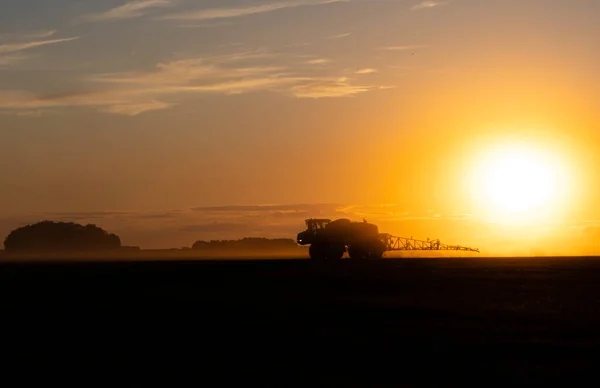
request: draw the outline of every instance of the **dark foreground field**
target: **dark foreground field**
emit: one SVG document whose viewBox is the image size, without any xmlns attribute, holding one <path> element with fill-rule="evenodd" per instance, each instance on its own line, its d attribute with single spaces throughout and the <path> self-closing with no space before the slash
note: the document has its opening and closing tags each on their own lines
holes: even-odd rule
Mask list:
<svg viewBox="0 0 600 388">
<path fill-rule="evenodd" d="M 17 366 L 27 371 L 18 378 L 40 377 L 39 365 L 47 365 L 41 377 L 47 382 L 84 374 L 81 386 L 104 380 L 113 385 L 142 386 L 147 380 L 162 386 L 172 386 L 174 379 L 197 385 L 226 385 L 232 381 L 272 386 L 308 385 L 359 386 L 407 386 L 472 384 L 491 385 L 546 383 L 567 383 L 577 385 L 599 381 L 596 372 L 600 354 L 600 258 L 542 259 L 404 259 L 362 263 L 344 261 L 336 265 L 320 265 L 307 260 L 199 262 L 159 262 L 63 264 L 0 264 L 0 293 L 2 300 L 2 350 L 13 362 L 4 366 L 6 372 Z"/>
</svg>

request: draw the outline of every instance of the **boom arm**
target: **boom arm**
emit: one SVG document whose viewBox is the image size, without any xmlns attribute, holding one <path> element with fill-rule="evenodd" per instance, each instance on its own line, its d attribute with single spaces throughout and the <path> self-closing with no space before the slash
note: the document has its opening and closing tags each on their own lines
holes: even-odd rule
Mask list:
<svg viewBox="0 0 600 388">
<path fill-rule="evenodd" d="M 454 245 L 449 245 L 443 244 L 438 240 L 431 240 L 425 241 L 406 238 L 393 236 L 389 234 L 381 234 L 380 238 L 386 245 L 386 250 L 389 251 L 460 251 L 475 252 L 479 253 L 479 249 Z"/>
</svg>

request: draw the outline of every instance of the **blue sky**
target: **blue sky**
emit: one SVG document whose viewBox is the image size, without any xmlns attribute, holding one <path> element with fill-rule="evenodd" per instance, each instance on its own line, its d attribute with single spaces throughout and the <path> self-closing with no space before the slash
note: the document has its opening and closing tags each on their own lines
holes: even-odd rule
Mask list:
<svg viewBox="0 0 600 388">
<path fill-rule="evenodd" d="M 568 7 L 564 1 L 493 1 L 323 0 L 293 0 L 281 2 L 232 1 L 139 0 L 135 1 L 10 1 L 4 6 L 0 52 L 1 79 L 3 87 L 0 108 L 23 115 L 35 115 L 44 110 L 78 107 L 90 108 L 111 114 L 134 116 L 145 112 L 168 109 L 194 95 L 211 94 L 235 94 L 259 91 L 273 91 L 280 94 L 302 98 L 346 97 L 399 86 L 397 76 L 414 68 L 434 71 L 461 59 L 446 56 L 444 62 L 435 60 L 451 51 L 476 57 L 474 51 L 490 49 L 474 43 L 486 37 L 491 45 L 504 42 L 513 34 L 524 43 L 538 39 L 534 30 L 524 35 L 523 23 L 534 23 L 543 34 L 541 46 L 565 39 L 572 40 L 572 47 L 584 44 L 590 48 L 599 41 L 594 37 L 597 3 L 581 0 Z M 427 50 L 422 59 L 406 58 L 406 54 Z M 586 36 L 586 42 L 577 41 L 576 36 Z"/>
<path fill-rule="evenodd" d="M 520 27 L 524 17 L 542 29 L 547 39 L 588 34 L 589 46 L 598 42 L 591 35 L 598 4 L 591 1 L 578 1 L 569 6 L 563 1 L 484 1 L 320 0 L 293 0 L 281 2 L 229 1 L 141 0 L 137 1 L 8 1 L 0 18 L 3 29 L 0 63 L 3 89 L 32 92 L 28 97 L 16 92 L 3 96 L 0 105 L 5 109 L 23 109 L 22 114 L 36 114 L 34 110 L 77 106 L 92 107 L 112 114 L 135 115 L 147 111 L 167 109 L 190 94 L 223 93 L 270 90 L 302 98 L 331 97 L 354 95 L 391 86 L 372 74 L 389 67 L 410 68 L 415 62 L 408 62 L 397 52 L 420 50 L 433 45 L 432 50 L 445 51 L 441 44 L 462 51 L 466 45 L 445 38 L 446 33 L 464 40 L 479 39 L 476 30 L 492 39 L 512 34 L 511 22 Z M 181 78 L 181 73 L 191 71 L 202 72 L 213 66 L 214 74 L 194 74 Z M 191 82 L 200 80 L 206 87 L 189 88 Z M 152 75 L 170 77 L 169 81 L 152 79 Z M 432 55 L 426 66 L 435 67 Z M 468 45 L 469 50 L 481 50 L 476 45 Z M 223 74 L 233 67 L 238 73 Z M 526 41 L 534 36 L 521 36 Z M 487 19 L 494 14 L 495 22 Z M 244 83 L 230 81 L 246 79 Z M 582 44 L 573 39 L 573 45 Z"/>
<path fill-rule="evenodd" d="M 129 2 L 63 2 L 49 10 L 42 2 L 11 7 L 12 20 L 28 19 L 27 28 L 22 24 L 15 25 L 7 31 L 0 61 L 4 64 L 3 83 L 10 89 L 34 93 L 28 96 L 14 92 L 4 97 L 1 104 L 6 109 L 32 110 L 84 106 L 115 114 L 136 115 L 147 111 L 167 109 L 190 94 L 235 94 L 250 91 L 272 90 L 302 98 L 337 97 L 359 94 L 384 85 L 373 85 L 369 82 L 359 82 L 359 76 L 375 74 L 374 61 L 360 60 L 350 48 L 368 50 L 370 55 L 383 55 L 371 46 L 365 47 L 364 36 L 357 36 L 350 44 L 339 44 L 337 40 L 349 38 L 371 3 L 348 4 L 344 1 L 294 1 L 275 3 L 237 2 L 197 2 L 148 0 Z M 412 39 L 390 39 L 382 43 L 382 48 L 410 49 Z M 397 9 L 400 5 L 382 1 L 379 7 Z M 51 74 L 60 74 L 61 84 L 53 82 Z M 2 26 L 11 27 L 10 21 Z"/>
</svg>

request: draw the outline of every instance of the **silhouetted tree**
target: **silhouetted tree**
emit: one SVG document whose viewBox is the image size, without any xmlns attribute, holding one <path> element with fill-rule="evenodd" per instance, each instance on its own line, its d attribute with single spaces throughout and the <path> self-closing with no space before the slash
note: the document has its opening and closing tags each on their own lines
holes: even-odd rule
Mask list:
<svg viewBox="0 0 600 388">
<path fill-rule="evenodd" d="M 4 245 L 7 252 L 29 252 L 34 251 L 38 252 L 51 251 L 94 251 L 119 249 L 121 246 L 120 238 L 114 234 L 110 234 L 95 225 L 91 224 L 85 226 L 74 223 L 45 221 L 34 224 L 25 226 L 12 231 L 5 239 Z"/>
<path fill-rule="evenodd" d="M 244 238 L 240 240 L 222 240 L 202 241 L 198 241 L 193 244 L 192 249 L 197 250 L 215 249 L 232 250 L 280 250 L 297 249 L 299 248 L 295 241 L 291 239 L 278 239 L 256 238 Z"/>
</svg>

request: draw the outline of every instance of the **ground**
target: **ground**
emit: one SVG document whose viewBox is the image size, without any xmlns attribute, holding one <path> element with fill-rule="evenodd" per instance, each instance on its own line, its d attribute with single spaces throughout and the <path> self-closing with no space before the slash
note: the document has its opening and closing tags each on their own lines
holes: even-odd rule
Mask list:
<svg viewBox="0 0 600 388">
<path fill-rule="evenodd" d="M 205 261 L 61 263 L 5 263 L 0 265 L 0 293 L 3 297 L 4 352 L 10 351 L 14 359 L 60 360 L 59 350 L 66 351 L 75 362 L 90 361 L 77 368 L 95 376 L 109 376 L 109 371 L 120 370 L 147 377 L 171 379 L 184 376 L 195 381 L 228 384 L 232 379 L 265 385 L 415 386 L 466 383 L 492 385 L 544 383 L 574 383 L 596 378 L 595 370 L 600 341 L 600 258 L 477 259 L 438 258 L 434 259 L 391 259 L 362 263 L 347 261 L 327 265 L 304 260 Z"/>
</svg>

